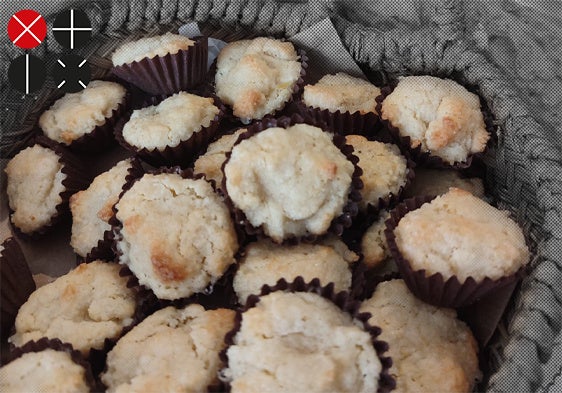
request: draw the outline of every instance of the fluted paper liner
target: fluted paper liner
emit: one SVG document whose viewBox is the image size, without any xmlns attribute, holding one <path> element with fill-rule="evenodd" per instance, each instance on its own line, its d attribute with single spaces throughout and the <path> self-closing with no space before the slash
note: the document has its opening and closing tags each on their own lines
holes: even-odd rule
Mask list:
<svg viewBox="0 0 562 393">
<path fill-rule="evenodd" d="M 19 245 L 14 238 L 8 238 L 2 243 L 3 249 L 0 253 L 0 271 L 1 283 L 0 288 L 1 296 L 0 300 L 1 318 L 1 338 L 5 339 L 10 335 L 16 316 L 21 305 L 25 303 L 32 292 L 36 289 L 36 285 L 34 281 L 24 255 Z"/>
<path fill-rule="evenodd" d="M 385 234 L 391 255 L 396 262 L 403 279 L 412 293 L 422 300 L 430 304 L 442 307 L 455 308 L 467 306 L 498 289 L 517 281 L 523 273 L 524 268 L 513 274 L 497 279 L 486 278 L 478 282 L 471 276 L 461 283 L 455 275 L 445 280 L 442 274 L 438 273 L 427 276 L 425 270 L 413 270 L 409 262 L 401 253 L 396 243 L 394 232 L 400 221 L 407 213 L 418 208 L 434 199 L 433 195 L 423 197 L 416 197 L 408 199 L 391 211 L 390 217 L 386 222 Z"/>
<path fill-rule="evenodd" d="M 113 231 L 111 227 L 110 229 L 104 232 L 102 239 L 99 240 L 96 246 L 91 249 L 82 262 L 90 262 L 100 259 L 103 260 L 115 260 L 115 255 L 112 250 L 113 238 Z M 140 162 L 134 157 L 131 161 L 131 166 L 127 169 L 128 174 L 126 175 L 124 184 L 133 179 L 137 178 L 143 174 L 144 172 Z M 76 264 L 80 264 L 82 261 L 80 257 Z"/>
<path fill-rule="evenodd" d="M 58 339 L 49 339 L 45 337 L 35 341 L 30 341 L 20 347 L 13 349 L 9 355 L 7 364 L 19 358 L 28 353 L 35 353 L 47 350 L 53 350 L 61 352 L 66 352 L 74 363 L 84 368 L 85 372 L 85 380 L 91 391 L 95 391 L 99 390 L 95 383 L 90 365 L 84 358 L 79 351 L 75 350 L 70 343 L 64 343 Z"/>
<path fill-rule="evenodd" d="M 377 339 L 381 332 L 379 327 L 370 325 L 367 321 L 371 318 L 371 313 L 359 313 L 361 302 L 353 299 L 347 291 L 335 292 L 333 283 L 321 287 L 319 279 L 314 279 L 307 283 L 300 275 L 292 282 L 288 282 L 284 279 L 280 279 L 274 286 L 264 285 L 259 296 L 255 295 L 250 295 L 247 300 L 245 306 L 236 312 L 235 324 L 234 328 L 226 334 L 225 339 L 226 348 L 220 354 L 221 359 L 227 369 L 229 361 L 227 353 L 230 346 L 234 345 L 234 339 L 241 327 L 244 313 L 256 306 L 259 302 L 261 297 L 277 291 L 290 292 L 307 292 L 314 293 L 330 301 L 338 307 L 339 309 L 348 314 L 355 320 L 360 322 L 364 330 L 370 334 L 373 346 L 381 363 L 382 367 L 378 383 L 378 393 L 388 392 L 394 389 L 396 384 L 394 378 L 389 374 L 389 370 L 392 365 L 392 358 L 385 356 L 385 352 L 388 351 L 388 343 Z M 230 387 L 229 383 L 223 381 L 222 391 L 230 391 Z"/>
<path fill-rule="evenodd" d="M 326 123 L 331 132 L 343 135 L 349 135 L 353 134 L 362 135 L 369 135 L 379 128 L 379 117 L 377 113 L 373 112 L 362 113 L 358 111 L 352 113 L 348 111 L 343 112 L 339 110 L 333 112 L 328 109 L 323 109 L 316 107 L 306 105 L 302 100 L 296 102 L 297 109 L 304 118 L 310 117 L 316 121 L 322 121 Z"/>
<path fill-rule="evenodd" d="M 348 195 L 346 204 L 343 208 L 341 214 L 333 219 L 327 232 L 341 236 L 345 228 L 349 228 L 352 224 L 353 219 L 358 213 L 358 203 L 361 199 L 361 195 L 360 191 L 363 187 L 363 183 L 360 178 L 362 174 L 362 170 L 358 166 L 358 158 L 354 155 L 352 146 L 346 144 L 344 136 L 334 134 L 333 139 L 333 143 L 347 158 L 354 166 L 351 185 Z M 229 196 L 226 184 L 227 179 L 224 170 L 230 159 L 232 150 L 226 153 L 226 158 L 222 166 L 223 178 L 221 188 L 228 206 L 232 209 L 235 218 L 234 223 L 241 226 L 247 235 L 266 236 L 262 224 L 258 227 L 253 226 L 249 221 L 243 211 L 236 207 L 234 203 Z M 244 140 L 249 138 L 269 128 L 276 127 L 287 128 L 296 124 L 306 123 L 304 118 L 297 114 L 295 114 L 290 117 L 272 118 L 264 118 L 262 121 L 254 123 L 247 127 L 247 131 L 240 135 L 233 148 Z M 296 241 L 314 242 L 319 236 L 326 234 L 310 234 L 303 236 L 290 236 L 282 241 Z M 307 123 L 320 128 L 326 131 L 326 126 L 324 123 L 316 124 Z"/>
<path fill-rule="evenodd" d="M 219 131 L 220 122 L 224 114 L 225 107 L 217 97 L 212 97 L 214 100 L 214 105 L 219 108 L 219 112 L 213 119 L 207 127 L 202 126 L 200 130 L 194 133 L 187 139 L 183 140 L 176 146 L 167 146 L 163 149 L 157 148 L 151 149 L 134 146 L 127 142 L 123 135 L 123 130 L 132 113 L 121 118 L 116 125 L 114 131 L 115 138 L 121 146 L 129 150 L 148 163 L 156 167 L 178 165 L 185 167 L 189 166 L 208 145 L 215 137 Z M 165 98 L 161 96 L 159 97 L 149 97 L 141 106 L 141 108 L 153 105 L 157 105 Z"/>
<path fill-rule="evenodd" d="M 180 50 L 174 54 L 168 54 L 164 56 L 156 56 L 152 58 L 145 58 L 139 61 L 135 61 L 121 65 L 112 68 L 112 73 L 122 79 L 136 86 L 142 90 L 151 94 L 163 94 L 168 95 L 182 91 L 188 91 L 194 89 L 204 82 L 207 73 L 208 45 L 207 37 L 197 37 L 193 39 L 195 44 L 190 46 L 185 50 Z"/>
</svg>

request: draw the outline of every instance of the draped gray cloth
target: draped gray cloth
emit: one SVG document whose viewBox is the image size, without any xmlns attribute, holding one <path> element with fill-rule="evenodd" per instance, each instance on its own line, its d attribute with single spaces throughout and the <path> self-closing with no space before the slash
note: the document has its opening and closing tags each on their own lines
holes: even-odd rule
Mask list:
<svg viewBox="0 0 562 393">
<path fill-rule="evenodd" d="M 467 83 L 476 85 L 494 113 L 499 143 L 486 158 L 491 190 L 501 206 L 512 210 L 537 246 L 532 272 L 525 279 L 513 305 L 498 357 L 497 369 L 488 381 L 487 390 L 493 392 L 553 392 L 562 390 L 562 341 L 560 334 L 562 315 L 562 167 L 560 106 L 562 102 L 561 22 L 559 2 L 502 1 L 498 2 L 447 0 L 410 0 L 399 2 L 387 0 L 329 1 L 171 0 L 113 0 L 76 3 L 89 14 L 96 35 L 92 44 L 81 52 L 84 56 L 99 54 L 99 64 L 103 65 L 103 56 L 127 35 L 152 33 L 156 26 L 181 23 L 193 20 L 254 30 L 266 34 L 293 35 L 330 15 L 345 46 L 358 63 L 373 70 L 383 70 L 392 75 L 418 73 L 457 74 Z M 24 118 L 33 118 L 39 102 L 53 90 L 52 84 L 33 97 L 23 97 L 9 88 L 6 73 L 10 60 L 21 53 L 8 43 L 1 47 L 0 66 L 2 110 L 0 147 L 3 158 L 12 153 L 29 130 L 32 122 L 22 123 Z M 61 49 L 50 35 L 44 44 L 30 52 L 48 58 Z"/>
</svg>

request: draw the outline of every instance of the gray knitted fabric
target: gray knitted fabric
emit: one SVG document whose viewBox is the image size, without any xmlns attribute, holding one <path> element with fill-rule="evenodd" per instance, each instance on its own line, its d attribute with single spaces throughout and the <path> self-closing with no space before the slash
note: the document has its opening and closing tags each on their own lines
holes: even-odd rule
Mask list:
<svg viewBox="0 0 562 393">
<path fill-rule="evenodd" d="M 368 1 L 317 1 L 181 0 L 115 0 L 78 3 L 88 13 L 98 34 L 94 43 L 82 52 L 97 66 L 109 67 L 104 58 L 123 37 L 155 33 L 159 27 L 195 20 L 264 33 L 290 36 L 330 15 L 344 44 L 359 64 L 394 75 L 416 73 L 459 74 L 466 83 L 477 85 L 495 116 L 499 142 L 486 157 L 492 191 L 502 207 L 512 210 L 536 245 L 537 256 L 533 263 L 533 270 L 524 280 L 510 312 L 495 371 L 487 383 L 487 390 L 493 392 L 553 392 L 562 389 L 561 337 L 562 303 L 562 169 L 560 105 L 562 101 L 562 74 L 560 51 L 560 5 L 556 1 L 536 9 L 511 2 L 489 2 L 450 0 Z M 1 156 L 5 157 L 16 148 L 29 130 L 32 120 L 22 125 L 22 119 L 36 117 L 37 101 L 42 102 L 52 91 L 52 84 L 34 97 L 23 98 L 10 89 L 5 80 L 9 60 L 19 54 L 8 45 L 3 45 L 0 60 L 2 119 Z M 47 43 L 35 51 L 46 58 L 61 48 L 48 36 Z"/>
</svg>

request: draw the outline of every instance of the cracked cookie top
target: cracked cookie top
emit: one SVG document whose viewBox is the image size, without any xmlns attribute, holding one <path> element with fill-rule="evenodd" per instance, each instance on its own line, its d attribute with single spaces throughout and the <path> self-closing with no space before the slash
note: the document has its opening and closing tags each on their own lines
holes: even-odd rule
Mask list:
<svg viewBox="0 0 562 393">
<path fill-rule="evenodd" d="M 400 130 L 400 135 L 411 137 L 411 147 L 421 146 L 422 151 L 429 152 L 451 164 L 465 161 L 468 156 L 483 151 L 490 136 L 486 128 L 478 97 L 453 80 L 439 78 L 431 76 L 408 76 L 400 79 L 398 84 L 392 93 L 386 97 L 382 104 L 381 118 L 387 119 Z"/>
<path fill-rule="evenodd" d="M 221 277 L 230 264 L 234 263 L 234 255 L 238 247 L 237 238 L 228 209 L 209 183 L 203 179 L 194 179 L 184 178 L 178 174 L 162 173 L 160 174 L 146 174 L 127 191 L 123 195 L 116 205 L 117 212 L 116 217 L 121 223 L 116 245 L 118 250 L 120 263 L 126 264 L 138 279 L 140 284 L 147 286 L 161 299 L 176 299 L 183 298 L 202 291 Z"/>
</svg>

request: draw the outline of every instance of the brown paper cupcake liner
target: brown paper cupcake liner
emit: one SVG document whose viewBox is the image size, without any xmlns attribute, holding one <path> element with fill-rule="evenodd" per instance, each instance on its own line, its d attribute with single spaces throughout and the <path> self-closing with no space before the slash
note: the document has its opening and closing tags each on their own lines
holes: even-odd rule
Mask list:
<svg viewBox="0 0 562 393">
<path fill-rule="evenodd" d="M 167 146 L 163 149 L 157 148 L 151 149 L 143 148 L 139 148 L 128 143 L 123 136 L 123 129 L 129 120 L 132 113 L 122 117 L 117 123 L 114 129 L 115 138 L 121 146 L 132 152 L 144 161 L 155 167 L 178 165 L 185 167 L 191 165 L 201 152 L 205 150 L 210 142 L 216 135 L 219 131 L 219 126 L 224 114 L 225 107 L 217 97 L 213 97 L 215 106 L 219 107 L 219 112 L 213 119 L 208 127 L 202 127 L 200 131 L 194 132 L 190 138 L 183 140 L 175 147 Z M 147 98 L 140 108 L 158 104 L 164 100 L 165 96 L 155 96 Z"/>
<path fill-rule="evenodd" d="M 35 353 L 47 350 L 53 350 L 61 352 L 66 352 L 74 363 L 84 368 L 85 372 L 85 380 L 92 391 L 99 391 L 98 387 L 95 382 L 90 365 L 84 358 L 81 353 L 73 348 L 71 344 L 65 343 L 58 339 L 49 339 L 45 337 L 35 341 L 30 341 L 22 346 L 12 350 L 9 355 L 7 364 L 19 358 L 28 353 Z"/>
<path fill-rule="evenodd" d="M 138 288 L 139 303 L 141 306 L 141 311 L 145 316 L 157 310 L 167 306 L 174 306 L 178 308 L 185 306 L 192 303 L 199 303 L 206 304 L 209 308 L 223 307 L 228 308 L 232 307 L 231 298 L 228 294 L 230 282 L 233 274 L 232 266 L 226 269 L 224 274 L 201 291 L 188 297 L 172 300 L 160 299 L 155 295 L 151 289 L 144 285 L 140 284 L 136 276 L 130 270 L 126 264 L 120 262 L 120 259 L 123 254 L 117 247 L 117 243 L 123 239 L 121 232 L 123 227 L 121 222 L 116 217 L 118 210 L 116 204 L 112 207 L 113 215 L 109 222 L 112 227 L 112 250 L 115 256 L 115 262 L 123 265 L 122 274 L 130 276 L 127 286 Z M 201 174 L 194 175 L 192 168 L 184 169 L 178 166 L 170 168 L 159 168 L 149 172 L 137 173 L 128 177 L 119 196 L 119 200 L 133 185 L 147 173 L 156 175 L 165 173 L 176 174 L 180 175 L 183 179 L 204 179 L 209 182 L 216 192 L 215 182 L 212 180 L 208 180 Z M 237 231 L 239 245 L 242 241 Z M 220 293 L 225 294 L 223 303 Z"/>
<path fill-rule="evenodd" d="M 451 164 L 440 157 L 433 155 L 429 152 L 422 151 L 421 145 L 414 147 L 411 146 L 411 137 L 400 135 L 400 130 L 396 127 L 387 119 L 382 119 L 382 105 L 387 96 L 390 95 L 396 86 L 396 82 L 392 84 L 381 88 L 381 93 L 376 99 L 377 105 L 376 107 L 377 113 L 381 114 L 380 123 L 384 127 L 396 144 L 407 150 L 411 158 L 418 165 L 430 168 L 443 168 L 466 169 L 470 167 L 474 159 L 480 160 L 486 153 L 488 146 L 482 152 L 469 155 L 465 161 Z M 495 134 L 492 115 L 486 103 L 481 96 L 477 94 L 480 100 L 481 106 L 481 110 L 487 130 L 493 140 Z"/>
<path fill-rule="evenodd" d="M 68 203 L 71 196 L 75 193 L 88 187 L 91 181 L 90 174 L 78 157 L 71 153 L 68 149 L 44 136 L 40 135 L 32 140 L 26 147 L 37 144 L 43 147 L 53 150 L 59 157 L 59 163 L 63 165 L 61 170 L 67 177 L 61 182 L 66 189 L 59 194 L 62 200 L 56 207 L 56 212 L 51 218 L 50 222 L 43 226 L 29 233 L 25 233 L 18 228 L 10 218 L 10 224 L 14 232 L 24 239 L 33 239 L 39 237 L 53 229 L 60 221 L 69 218 L 70 212 Z M 10 216 L 15 212 L 10 207 Z"/>
<path fill-rule="evenodd" d="M 77 258 L 77 264 L 84 262 L 88 263 L 97 260 L 105 260 L 112 261 L 115 259 L 115 255 L 112 249 L 113 239 L 113 232 L 111 228 L 104 232 L 102 239 L 99 240 L 96 246 L 92 248 L 85 258 Z M 139 160 L 135 158 L 131 158 L 131 165 L 125 178 L 125 182 L 124 184 L 131 180 L 138 178 L 145 172 Z"/>
<path fill-rule="evenodd" d="M 365 290 L 366 285 L 368 284 L 367 280 L 368 278 L 367 274 L 368 270 L 367 266 L 363 262 L 363 257 L 360 253 L 360 259 L 351 266 L 352 274 L 352 281 L 351 286 L 349 290 L 350 297 L 354 299 L 360 299 L 363 294 Z"/>
<path fill-rule="evenodd" d="M 261 297 L 277 291 L 290 292 L 309 292 L 314 293 L 330 301 L 343 311 L 348 314 L 355 320 L 360 322 L 364 330 L 371 335 L 373 346 L 382 365 L 382 370 L 380 374 L 378 392 L 388 392 L 394 389 L 396 385 L 394 378 L 389 374 L 389 370 L 392 365 L 392 359 L 384 355 L 388 350 L 388 344 L 378 338 L 382 331 L 379 327 L 370 325 L 367 321 L 371 318 L 371 313 L 360 313 L 359 310 L 361 305 L 360 301 L 355 300 L 350 296 L 349 292 L 343 291 L 336 293 L 334 289 L 333 283 L 321 287 L 319 279 L 314 279 L 307 283 L 300 275 L 293 282 L 288 282 L 284 279 L 280 279 L 274 286 L 265 285 L 262 287 L 260 295 L 250 295 L 247 300 L 243 308 L 239 309 L 236 314 L 234 328 L 226 334 L 224 339 L 226 346 L 220 353 L 221 360 L 225 366 L 224 368 L 228 368 L 229 361 L 227 353 L 230 346 L 234 345 L 234 340 L 241 327 L 244 313 L 256 306 L 259 302 Z M 222 378 L 222 391 L 230 391 L 230 384 Z"/>
<path fill-rule="evenodd" d="M 391 211 L 391 216 L 386 222 L 385 234 L 390 251 L 406 284 L 413 294 L 425 302 L 436 306 L 452 308 L 457 308 L 470 305 L 495 291 L 520 279 L 524 271 L 524 267 L 514 274 L 497 279 L 486 278 L 478 282 L 471 277 L 461 283 L 457 277 L 453 276 L 445 280 L 442 274 L 436 273 L 428 276 L 425 269 L 419 270 L 414 270 L 409 262 L 402 254 L 397 246 L 394 231 L 400 221 L 408 212 L 412 211 L 433 200 L 435 196 L 426 196 L 424 197 L 416 197 L 408 199 Z"/>
<path fill-rule="evenodd" d="M 21 305 L 25 303 L 30 294 L 37 288 L 24 255 L 19 245 L 14 238 L 8 238 L 2 243 L 3 249 L 0 253 L 0 275 L 1 281 L 0 290 L 1 296 L 0 300 L 1 318 L 1 338 L 5 339 L 10 335 L 16 316 Z"/>
<path fill-rule="evenodd" d="M 136 86 L 142 90 L 152 94 L 164 94 L 168 95 L 182 91 L 188 91 L 195 88 L 205 81 L 207 70 L 208 48 L 207 37 L 194 37 L 195 44 L 189 47 L 185 50 L 181 50 L 174 54 L 168 54 L 164 56 L 156 56 L 152 58 L 145 58 L 141 60 L 113 67 L 111 72 L 118 77 Z"/>
<path fill-rule="evenodd" d="M 349 135 L 353 134 L 362 135 L 372 135 L 378 129 L 380 129 L 379 122 L 379 117 L 375 112 L 370 112 L 363 114 L 358 111 L 352 113 L 348 111 L 342 113 L 340 110 L 333 112 L 327 109 L 323 109 L 306 105 L 300 98 L 295 104 L 297 110 L 305 119 L 309 117 L 318 122 L 324 122 L 328 125 L 328 130 L 334 133 L 342 135 Z"/>
<path fill-rule="evenodd" d="M 358 160 L 357 156 L 353 155 L 353 148 L 345 143 L 345 137 L 335 134 L 332 141 L 354 166 L 351 185 L 346 204 L 342 210 L 342 214 L 333 219 L 327 232 L 337 236 L 341 236 L 345 228 L 349 228 L 352 224 L 354 218 L 358 213 L 358 203 L 361 199 L 361 195 L 360 191 L 363 187 L 363 183 L 360 178 L 362 174 L 362 170 L 357 166 Z M 296 124 L 306 123 L 316 126 L 325 130 L 325 123 L 313 124 L 314 122 L 306 122 L 304 118 L 298 114 L 294 114 L 290 117 L 272 118 L 264 118 L 262 121 L 254 123 L 247 127 L 247 131 L 240 135 L 234 146 L 269 128 L 276 127 L 287 128 Z M 234 214 L 234 222 L 242 228 L 243 232 L 250 236 L 264 237 L 268 237 L 264 231 L 263 225 L 256 227 L 251 224 L 242 210 L 238 209 L 229 196 L 226 184 L 226 175 L 224 175 L 224 169 L 230 159 L 232 150 L 226 153 L 226 159 L 222 165 L 223 179 L 221 186 L 222 191 L 225 196 L 225 201 Z M 325 234 L 311 234 L 303 236 L 290 236 L 282 242 L 291 242 L 298 241 L 313 242 Z"/>
<path fill-rule="evenodd" d="M 229 121 L 234 126 L 249 126 L 266 118 L 288 116 L 296 112 L 296 103 L 299 99 L 305 84 L 305 80 L 308 67 L 308 57 L 303 49 L 297 49 L 297 53 L 300 59 L 301 67 L 299 77 L 292 88 L 292 93 L 288 101 L 280 108 L 271 113 L 264 116 L 263 119 L 253 119 L 248 123 L 243 123 L 240 118 L 234 115 L 231 106 L 226 105 L 225 114 L 225 119 Z M 217 63 L 216 65 L 216 59 L 212 64 L 209 73 L 207 90 L 208 88 L 215 93 L 215 78 Z"/>
</svg>

